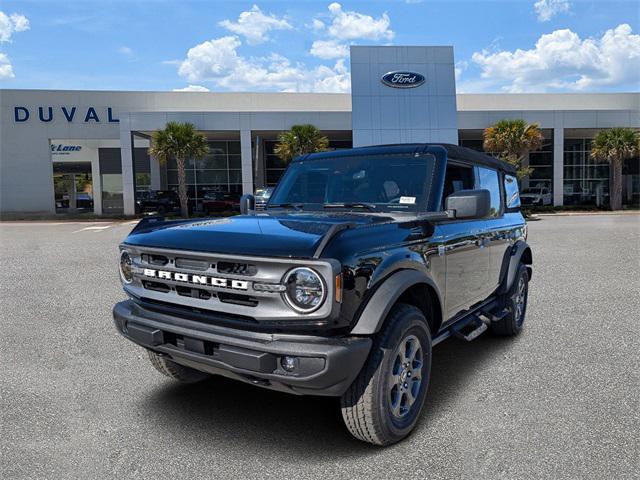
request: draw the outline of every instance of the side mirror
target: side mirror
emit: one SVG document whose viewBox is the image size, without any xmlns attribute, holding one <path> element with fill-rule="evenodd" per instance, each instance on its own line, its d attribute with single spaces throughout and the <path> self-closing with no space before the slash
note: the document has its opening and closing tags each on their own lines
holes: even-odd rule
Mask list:
<svg viewBox="0 0 640 480">
<path fill-rule="evenodd" d="M 491 200 L 489 190 L 482 189 L 476 190 L 462 190 L 454 193 L 448 196 L 445 201 L 445 208 L 447 211 L 452 210 L 456 218 L 483 218 L 488 217 L 491 211 Z"/>
<path fill-rule="evenodd" d="M 240 210 L 241 214 L 246 215 L 255 210 L 255 199 L 253 195 L 249 194 L 241 195 L 240 202 Z"/>
</svg>

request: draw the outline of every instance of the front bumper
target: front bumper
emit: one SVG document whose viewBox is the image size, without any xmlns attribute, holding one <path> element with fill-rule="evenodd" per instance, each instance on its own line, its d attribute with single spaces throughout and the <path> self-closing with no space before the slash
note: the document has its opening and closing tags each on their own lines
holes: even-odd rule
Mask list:
<svg viewBox="0 0 640 480">
<path fill-rule="evenodd" d="M 117 303 L 113 310 L 114 322 L 118 331 L 128 339 L 146 348 L 169 357 L 177 363 L 199 370 L 220 375 L 264 387 L 291 393 L 331 396 L 340 396 L 346 391 L 360 371 L 371 349 L 372 339 L 365 337 L 342 337 L 338 338 L 301 335 L 259 333 L 206 324 L 145 309 L 131 300 Z M 296 369 L 292 372 L 285 372 L 279 360 L 284 356 L 296 357 Z"/>
</svg>

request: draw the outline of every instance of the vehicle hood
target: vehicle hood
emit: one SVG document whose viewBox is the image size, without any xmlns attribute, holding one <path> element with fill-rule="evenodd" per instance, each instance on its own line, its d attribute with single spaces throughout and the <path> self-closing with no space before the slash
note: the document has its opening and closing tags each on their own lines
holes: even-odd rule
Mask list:
<svg viewBox="0 0 640 480">
<path fill-rule="evenodd" d="M 335 224 L 348 224 L 353 227 L 390 221 L 389 217 L 346 214 L 314 214 L 299 213 L 291 214 L 244 215 L 215 219 L 202 219 L 187 221 L 147 223 L 143 220 L 125 240 L 126 245 L 229 254 L 304 258 L 313 256 L 324 237 Z"/>
</svg>

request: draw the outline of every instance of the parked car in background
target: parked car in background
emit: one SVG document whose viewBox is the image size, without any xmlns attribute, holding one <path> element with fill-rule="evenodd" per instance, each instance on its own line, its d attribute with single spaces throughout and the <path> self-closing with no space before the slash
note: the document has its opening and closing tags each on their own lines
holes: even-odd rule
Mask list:
<svg viewBox="0 0 640 480">
<path fill-rule="evenodd" d="M 171 190 L 161 191 L 157 191 L 137 192 L 136 197 L 136 206 L 139 213 L 150 212 L 156 212 L 160 214 L 169 213 L 180 210 L 180 201 L 177 192 Z"/>
<path fill-rule="evenodd" d="M 90 193 L 82 192 L 78 192 L 76 195 L 76 209 L 80 209 L 93 210 L 94 205 L 93 198 Z M 69 194 L 66 193 L 62 194 L 55 194 L 55 205 L 57 209 L 66 209 L 70 208 L 70 198 Z"/>
<path fill-rule="evenodd" d="M 553 201 L 550 189 L 544 184 L 540 184 L 535 186 L 524 189 L 520 194 L 521 204 L 524 205 L 541 206 L 552 205 Z"/>
<path fill-rule="evenodd" d="M 225 192 L 208 191 L 203 195 L 202 210 L 208 214 L 226 212 L 240 212 L 240 195 L 235 193 Z"/>
<path fill-rule="evenodd" d="M 76 209 L 87 209 L 92 210 L 94 206 L 93 198 L 90 193 L 84 192 L 80 192 L 76 194 Z"/>
<path fill-rule="evenodd" d="M 255 210 L 264 210 L 273 191 L 275 187 L 266 187 L 262 188 L 255 189 Z"/>
</svg>

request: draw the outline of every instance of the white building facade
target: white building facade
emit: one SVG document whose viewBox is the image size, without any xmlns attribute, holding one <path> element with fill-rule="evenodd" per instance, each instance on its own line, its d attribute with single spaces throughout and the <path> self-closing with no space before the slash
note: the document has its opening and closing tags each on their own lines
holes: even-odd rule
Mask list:
<svg viewBox="0 0 640 480">
<path fill-rule="evenodd" d="M 606 205 L 609 199 L 609 165 L 594 162 L 589 156 L 591 139 L 602 129 L 621 126 L 640 130 L 640 93 L 584 94 L 456 94 L 452 47 L 393 47 L 351 47 L 352 94 L 286 93 L 134 92 L 26 90 L 0 90 L 0 214 L 93 212 L 99 215 L 135 214 L 136 199 L 143 191 L 175 189 L 178 181 L 174 164 L 161 165 L 147 154 L 151 134 L 171 121 L 189 122 L 206 135 L 210 144 L 210 155 L 188 163 L 187 176 L 189 195 L 195 206 L 209 190 L 247 194 L 258 187 L 275 184 L 286 166 L 272 153 L 279 133 L 296 124 L 312 123 L 328 137 L 332 148 L 394 143 L 429 142 L 455 143 L 481 150 L 483 130 L 498 120 L 520 118 L 539 125 L 546 139 L 542 149 L 529 155 L 528 163 L 534 169 L 527 185 L 543 185 L 552 192 L 554 205 Z M 623 204 L 637 206 L 640 199 L 640 174 L 637 158 L 624 164 Z"/>
</svg>

